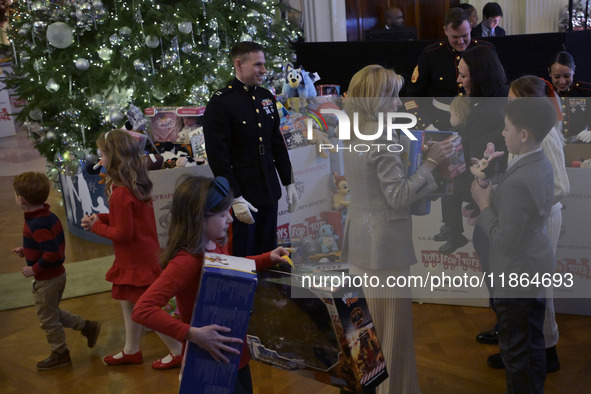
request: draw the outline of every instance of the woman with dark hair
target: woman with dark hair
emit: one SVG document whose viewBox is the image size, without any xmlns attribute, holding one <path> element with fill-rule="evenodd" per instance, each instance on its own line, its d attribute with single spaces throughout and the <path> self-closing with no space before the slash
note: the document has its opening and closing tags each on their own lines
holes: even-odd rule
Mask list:
<svg viewBox="0 0 591 394">
<path fill-rule="evenodd" d="M 505 72 L 495 51 L 487 47 L 478 46 L 469 49 L 463 54 L 458 67 L 459 71 L 457 80 L 470 98 L 470 113 L 463 132 L 460 132 L 466 160 L 472 157 L 480 158 L 484 153 L 489 142 L 495 143 L 496 150 L 506 151 L 504 139 L 501 134 L 505 124 L 500 110 L 506 101 L 507 91 Z M 464 201 L 471 201 L 470 186 L 473 178 L 471 172 L 467 171 L 454 178 L 454 193 L 442 198 L 442 213 L 444 225 L 438 234 L 433 237 L 435 241 L 448 241 L 438 249 L 445 254 L 450 254 L 470 242 L 463 234 L 462 205 Z M 506 160 L 500 159 L 500 172 L 506 168 Z M 475 209 L 476 205 L 470 204 L 468 209 Z M 492 98 L 494 97 L 503 97 L 506 99 Z"/>
<path fill-rule="evenodd" d="M 554 57 L 548 68 L 548 72 L 555 90 L 561 98 L 563 121 L 563 132 L 567 139 L 576 139 L 587 143 L 591 142 L 591 103 L 587 105 L 589 99 L 584 99 L 591 97 L 591 84 L 586 82 L 574 81 L 575 69 L 575 65 L 573 57 L 567 51 L 560 51 Z"/>
</svg>

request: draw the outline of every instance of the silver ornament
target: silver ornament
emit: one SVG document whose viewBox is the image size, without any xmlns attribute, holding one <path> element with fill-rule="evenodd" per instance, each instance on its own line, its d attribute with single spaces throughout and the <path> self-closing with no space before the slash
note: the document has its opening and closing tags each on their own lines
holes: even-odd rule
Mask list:
<svg viewBox="0 0 591 394">
<path fill-rule="evenodd" d="M 140 71 L 145 71 L 146 69 L 146 67 L 144 63 L 139 59 L 135 59 L 133 62 L 133 67 L 134 65 L 135 70 Z"/>
<path fill-rule="evenodd" d="M 122 121 L 123 119 L 123 114 L 119 111 L 115 110 L 111 112 L 110 117 L 110 121 L 113 123 L 118 123 Z"/>
<path fill-rule="evenodd" d="M 116 34 L 114 34 L 109 37 L 109 40 L 112 46 L 117 46 L 119 43 L 120 39 L 118 35 Z"/>
<path fill-rule="evenodd" d="M 103 8 L 103 4 L 101 0 L 93 0 L 92 2 L 92 6 L 95 10 L 99 10 Z"/>
<path fill-rule="evenodd" d="M 178 30 L 182 33 L 187 34 L 191 32 L 192 30 L 192 26 L 191 22 L 181 22 L 179 23 L 178 24 Z"/>
<path fill-rule="evenodd" d="M 33 23 L 33 32 L 38 36 L 42 36 L 44 32 L 47 25 L 48 24 L 44 21 L 38 20 Z"/>
<path fill-rule="evenodd" d="M 55 133 L 52 131 L 48 131 L 45 136 L 47 139 L 51 139 L 50 140 L 55 138 Z M 59 153 L 55 156 L 61 159 L 61 155 Z"/>
<path fill-rule="evenodd" d="M 21 25 L 21 26 L 18 30 L 18 34 L 22 36 L 26 36 L 30 31 L 31 30 L 31 26 L 29 23 L 25 23 Z"/>
<path fill-rule="evenodd" d="M 46 37 L 50 45 L 51 45 L 57 48 L 62 49 L 69 47 L 73 42 L 73 35 L 72 28 L 65 23 L 61 22 L 55 22 L 48 26 L 46 33 Z"/>
<path fill-rule="evenodd" d="M 153 97 L 157 99 L 158 100 L 163 100 L 168 94 L 168 92 L 164 89 L 158 86 L 157 86 L 153 88 L 152 93 Z"/>
<path fill-rule="evenodd" d="M 89 69 L 89 63 L 87 59 L 83 58 L 79 58 L 75 60 L 75 66 L 78 70 L 85 71 Z"/>
<path fill-rule="evenodd" d="M 21 63 L 27 63 L 30 59 L 30 54 L 28 52 L 24 51 L 20 53 L 20 59 Z"/>
<path fill-rule="evenodd" d="M 37 59 L 34 62 L 33 67 L 35 71 L 40 72 L 44 69 L 46 63 L 46 59 L 42 57 Z"/>
<path fill-rule="evenodd" d="M 146 45 L 150 48 L 156 48 L 159 46 L 160 42 L 158 37 L 153 35 L 148 35 L 147 37 L 146 35 L 145 41 Z"/>
<path fill-rule="evenodd" d="M 217 34 L 214 33 L 210 38 L 209 41 L 209 45 L 214 48 L 219 48 L 221 41 Z"/>
<path fill-rule="evenodd" d="M 40 108 L 36 107 L 30 110 L 28 115 L 30 119 L 35 120 L 37 121 L 42 119 L 43 115 L 43 111 Z"/>
<path fill-rule="evenodd" d="M 174 64 L 177 61 L 178 57 L 177 53 L 173 51 L 168 51 L 163 57 L 164 64 L 169 66 Z"/>
<path fill-rule="evenodd" d="M 189 54 L 191 53 L 193 48 L 192 44 L 185 42 L 184 42 L 181 47 L 181 49 L 184 53 Z"/>
<path fill-rule="evenodd" d="M 41 13 L 47 11 L 47 5 L 44 1 L 38 0 L 40 1 L 36 1 L 32 4 L 31 9 L 32 11 Z"/>
<path fill-rule="evenodd" d="M 120 29 L 119 33 L 121 36 L 122 37 L 126 39 L 131 37 L 132 33 L 132 29 L 126 26 L 125 26 Z"/>
<path fill-rule="evenodd" d="M 48 91 L 52 93 L 59 91 L 60 87 L 58 83 L 52 78 L 50 78 L 46 84 L 45 86 Z"/>
<path fill-rule="evenodd" d="M 243 42 L 247 41 L 249 42 L 253 40 L 251 35 L 247 34 L 248 33 L 243 33 L 240 37 L 240 41 Z"/>
<path fill-rule="evenodd" d="M 109 48 L 104 47 L 100 49 L 98 53 L 99 57 L 104 61 L 108 61 L 111 58 L 113 51 Z"/>
</svg>

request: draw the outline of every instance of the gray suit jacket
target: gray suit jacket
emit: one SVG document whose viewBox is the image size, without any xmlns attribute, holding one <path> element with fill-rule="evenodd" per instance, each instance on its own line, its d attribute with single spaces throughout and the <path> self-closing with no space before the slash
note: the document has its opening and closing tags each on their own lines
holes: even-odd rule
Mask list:
<svg viewBox="0 0 591 394">
<path fill-rule="evenodd" d="M 364 141 L 354 138 L 349 142 L 352 146 L 356 144 L 385 144 L 378 149 L 375 145 L 367 152 L 344 152 L 344 162 L 345 175 L 350 188 L 350 201 L 345 228 L 343 251 L 343 258 L 351 264 L 364 268 L 378 269 L 409 266 L 417 261 L 412 240 L 412 224 L 410 210 L 411 203 L 437 188 L 430 170 L 422 167 L 407 180 L 406 169 L 402 162 L 400 153 L 388 152 L 384 146 L 399 143 L 395 132 L 392 141 L 386 140 L 384 131 L 384 137 L 375 141 Z M 377 123 L 360 124 L 359 129 L 366 134 L 376 133 Z"/>
<path fill-rule="evenodd" d="M 530 279 L 535 274 L 553 273 L 555 268 L 555 257 L 548 236 L 546 224 L 553 200 L 553 168 L 541 149 L 521 159 L 508 169 L 500 181 L 493 195 L 491 205 L 482 211 L 476 224 L 483 229 L 490 241 L 490 266 L 495 275 L 494 280 L 494 297 L 537 297 L 543 295 L 543 287 L 530 286 L 526 288 L 519 287 L 513 288 L 508 283 L 510 274 L 528 274 Z M 505 276 L 504 287 L 501 286 L 500 277 L 501 272 Z"/>
</svg>

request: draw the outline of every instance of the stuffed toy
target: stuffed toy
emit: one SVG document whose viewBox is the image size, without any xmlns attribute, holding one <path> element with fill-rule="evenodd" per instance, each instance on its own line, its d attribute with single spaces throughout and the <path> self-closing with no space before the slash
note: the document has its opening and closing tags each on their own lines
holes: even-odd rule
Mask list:
<svg viewBox="0 0 591 394">
<path fill-rule="evenodd" d="M 318 236 L 317 240 L 321 248 L 322 253 L 327 253 L 336 252 L 339 250 L 337 241 L 340 237 L 338 235 L 334 234 L 334 230 L 332 226 L 328 224 L 324 224 L 319 228 L 318 232 Z"/>
<path fill-rule="evenodd" d="M 338 210 L 343 210 L 349 207 L 350 201 L 348 201 L 350 191 L 345 177 L 333 172 L 334 181 L 336 188 L 333 192 L 334 192 L 333 199 L 333 209 Z"/>
<path fill-rule="evenodd" d="M 472 165 L 471 165 L 470 170 L 473 175 L 482 188 L 487 188 L 491 180 L 499 172 L 499 162 L 497 159 L 503 156 L 504 152 L 500 151 L 500 152 L 495 151 L 495 145 L 490 141 L 487 146 L 482 159 L 471 158 Z M 471 202 L 463 209 L 463 215 L 468 218 L 467 220 L 469 225 L 475 225 L 478 216 L 480 212 L 479 208 L 475 203 Z"/>
<path fill-rule="evenodd" d="M 287 67 L 285 81 L 283 86 L 282 95 L 288 98 L 297 97 L 303 98 L 306 97 L 313 97 L 318 95 L 314 86 L 314 82 L 318 81 L 320 78 L 317 73 L 309 73 L 302 69 L 301 67 L 296 69 L 289 63 Z"/>
</svg>

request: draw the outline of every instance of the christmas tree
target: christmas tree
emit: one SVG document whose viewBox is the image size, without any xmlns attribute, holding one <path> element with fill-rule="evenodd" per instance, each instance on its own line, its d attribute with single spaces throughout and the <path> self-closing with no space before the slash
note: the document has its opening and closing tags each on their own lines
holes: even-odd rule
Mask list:
<svg viewBox="0 0 591 394">
<path fill-rule="evenodd" d="M 119 0 L 77 0 L 73 1 L 19 0 L 12 4 L 9 34 L 13 62 L 13 72 L 5 81 L 27 104 L 18 118 L 28 129 L 37 149 L 46 157 L 51 166 L 50 175 L 55 178 L 61 172 L 76 172 L 80 166 L 93 152 L 96 138 L 100 132 L 124 126 L 127 111 L 132 104 L 142 109 L 153 106 L 204 106 L 212 93 L 231 79 L 233 70 L 228 54 L 232 45 L 239 41 L 256 41 L 265 47 L 270 80 L 278 78 L 284 63 L 294 60 L 290 42 L 298 38 L 300 31 L 280 16 L 287 8 L 278 1 L 266 0 L 197 0 L 189 1 Z"/>
</svg>

